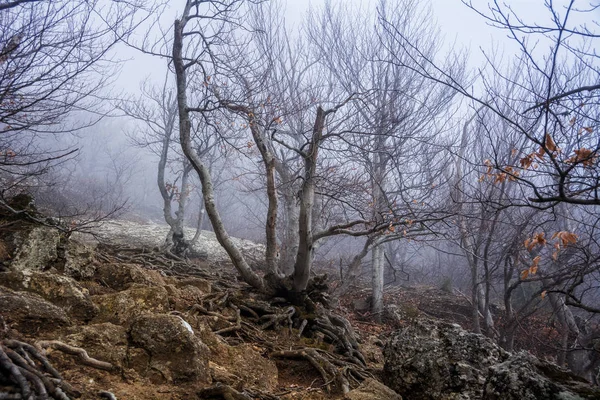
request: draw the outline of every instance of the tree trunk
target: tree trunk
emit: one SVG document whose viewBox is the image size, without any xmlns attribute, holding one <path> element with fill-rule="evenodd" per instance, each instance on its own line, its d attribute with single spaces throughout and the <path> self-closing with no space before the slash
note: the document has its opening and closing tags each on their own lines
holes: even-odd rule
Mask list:
<svg viewBox="0 0 600 400">
<path fill-rule="evenodd" d="M 310 143 L 307 153 L 303 153 L 304 169 L 304 177 L 300 195 L 299 228 L 298 227 L 299 237 L 298 251 L 294 265 L 293 282 L 293 288 L 296 293 L 300 293 L 306 289 L 310 275 L 313 257 L 313 208 L 315 195 L 316 177 L 316 171 L 319 148 L 322 139 L 327 113 L 320 105 L 317 109 L 317 113 Z"/>
<path fill-rule="evenodd" d="M 384 246 L 380 244 L 373 246 L 372 253 L 372 313 L 375 321 L 381 324 L 384 303 L 383 302 L 384 274 Z"/>
<path fill-rule="evenodd" d="M 190 7 L 188 2 L 185 9 L 181 20 L 176 20 L 174 24 L 173 63 L 176 75 L 176 82 L 179 120 L 180 140 L 183 152 L 199 176 L 202 186 L 202 191 L 205 207 L 218 241 L 226 251 L 235 267 L 241 275 L 243 280 L 252 286 L 260 290 L 264 290 L 263 280 L 252 270 L 241 253 L 228 234 L 223 224 L 216 205 L 211 177 L 208 169 L 201 160 L 193 147 L 191 136 L 191 124 L 187 100 L 187 82 L 186 71 L 183 56 L 183 28 L 187 22 Z"/>
<path fill-rule="evenodd" d="M 202 227 L 204 222 L 205 216 L 205 210 L 203 201 L 201 198 L 200 203 L 199 210 L 199 214 L 197 220 L 196 231 L 194 236 L 190 242 L 190 245 L 194 245 L 199 239 L 202 233 Z"/>
<path fill-rule="evenodd" d="M 284 207 L 283 224 L 284 226 L 280 249 L 280 254 L 278 263 L 280 272 L 287 276 L 293 274 L 295 259 L 298 251 L 299 241 L 299 207 L 298 190 L 288 166 L 283 162 L 278 160 L 275 165 L 275 169 L 281 180 L 279 190 L 282 195 Z"/>
<path fill-rule="evenodd" d="M 360 252 L 354 256 L 348 267 L 346 274 L 343 278 L 341 284 L 335 291 L 335 296 L 338 297 L 343 295 L 347 293 L 351 286 L 362 273 L 362 261 L 367 255 L 371 248 L 373 242 L 373 238 L 369 237 Z"/>
</svg>

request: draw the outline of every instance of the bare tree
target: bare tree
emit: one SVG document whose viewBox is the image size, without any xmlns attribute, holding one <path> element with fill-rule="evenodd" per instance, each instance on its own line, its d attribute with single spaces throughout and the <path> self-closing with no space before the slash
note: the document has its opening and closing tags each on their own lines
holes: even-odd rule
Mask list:
<svg viewBox="0 0 600 400">
<path fill-rule="evenodd" d="M 2 183 L 0 194 L 0 206 L 6 211 L 25 215 L 24 210 L 16 210 L 8 204 L 7 199 L 33 185 L 39 187 L 46 172 L 74 156 L 77 151 L 75 147 L 52 149 L 45 141 L 48 137 L 69 134 L 93 124 L 101 117 L 102 109 L 99 99 L 111 76 L 116 64 L 110 60 L 109 52 L 120 39 L 128 35 L 139 22 L 134 18 L 138 7 L 143 7 L 142 3 L 126 3 L 90 1 L 39 1 L 5 1 L 0 8 L 0 128 L 0 171 Z"/>
<path fill-rule="evenodd" d="M 527 144 L 512 164 L 502 164 L 499 160 L 491 159 L 492 167 L 522 183 L 525 201 L 531 206 L 550 207 L 560 202 L 587 205 L 600 205 L 598 194 L 598 164 L 597 159 L 600 143 L 595 133 L 598 128 L 598 82 L 600 71 L 596 66 L 598 57 L 592 49 L 600 36 L 594 29 L 598 23 L 587 24 L 579 22 L 582 18 L 592 15 L 597 6 L 582 5 L 578 8 L 572 0 L 563 8 L 551 2 L 544 3 L 550 22 L 524 22 L 511 7 L 493 1 L 485 12 L 469 2 L 463 2 L 482 16 L 492 25 L 504 30 L 519 48 L 514 64 L 509 68 L 527 72 L 526 78 L 517 80 L 496 63 L 492 57 L 486 54 L 489 66 L 479 74 L 478 81 L 484 93 L 479 96 L 464 80 L 442 67 L 421 50 L 420 45 L 409 39 L 391 22 L 383 18 L 386 29 L 402 47 L 414 64 L 407 66 L 431 80 L 449 86 L 468 99 L 504 120 L 509 127 L 527 140 Z M 516 102 L 504 95 L 503 88 L 505 84 L 517 85 L 523 89 L 521 98 Z M 539 40 L 548 46 L 543 54 L 535 48 Z M 398 59 L 390 62 L 406 65 L 404 61 Z"/>
<path fill-rule="evenodd" d="M 445 183 L 442 174 L 447 155 L 447 142 L 444 138 L 445 125 L 439 122 L 448 119 L 452 109 L 454 92 L 444 86 L 432 84 L 413 70 L 388 62 L 402 50 L 379 24 L 376 16 L 366 14 L 359 18 L 348 18 L 348 10 L 327 5 L 322 14 L 310 26 L 311 45 L 318 50 L 319 60 L 329 73 L 332 81 L 342 93 L 367 92 L 372 93 L 362 101 L 353 103 L 354 116 L 348 130 L 355 133 L 348 135 L 345 153 L 368 177 L 369 219 L 379 224 L 388 224 L 389 228 L 379 232 L 368 241 L 372 260 L 372 313 L 379 320 L 383 310 L 384 266 L 384 244 L 393 240 L 407 239 L 414 231 L 424 230 L 422 224 L 443 216 L 443 207 L 435 203 L 433 192 L 439 192 Z M 408 1 L 381 1 L 377 4 L 381 14 L 393 18 L 395 26 L 401 27 L 403 34 L 422 44 L 426 53 L 433 58 L 438 50 L 436 28 L 427 22 L 431 19 L 428 10 L 420 8 L 417 2 Z M 462 67 L 458 62 L 454 68 L 458 75 Z M 358 268 L 360 263 L 355 259 L 351 267 Z M 339 289 L 347 290 L 350 279 Z M 350 271 L 349 276 L 357 276 L 356 271 Z M 366 255 L 364 249 L 359 253 Z"/>
<path fill-rule="evenodd" d="M 190 245 L 199 238 L 204 212 L 204 204 L 201 200 L 195 236 L 191 240 L 186 239 L 184 229 L 187 212 L 187 204 L 193 192 L 191 180 L 192 167 L 188 160 L 181 154 L 179 142 L 175 135 L 178 128 L 178 122 L 177 103 L 174 89 L 169 83 L 169 75 L 167 75 L 161 87 L 152 86 L 148 81 L 144 82 L 141 87 L 141 98 L 129 98 L 118 102 L 117 106 L 125 116 L 132 118 L 142 124 L 142 129 L 138 128 L 129 133 L 130 140 L 138 147 L 147 148 L 159 157 L 157 168 L 157 185 L 163 201 L 163 216 L 170 229 L 165 240 L 164 251 L 171 252 L 178 256 L 182 256 L 190 250 Z M 218 149 L 218 136 L 211 133 L 205 134 L 194 129 L 194 136 L 200 136 L 196 149 L 200 157 L 207 160 L 210 169 Z M 178 208 L 173 211 L 174 203 Z"/>
</svg>

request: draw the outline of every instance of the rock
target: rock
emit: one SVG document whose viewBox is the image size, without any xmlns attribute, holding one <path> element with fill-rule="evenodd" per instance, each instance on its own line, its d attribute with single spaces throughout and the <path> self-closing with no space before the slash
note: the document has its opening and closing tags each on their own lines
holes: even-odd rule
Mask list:
<svg viewBox="0 0 600 400">
<path fill-rule="evenodd" d="M 481 398 L 488 368 L 507 359 L 508 354 L 486 337 L 465 331 L 458 325 L 423 319 L 419 319 L 404 329 L 395 332 L 384 349 L 385 362 L 383 379 L 385 384 L 401 395 L 414 400 L 427 399 L 468 399 Z"/>
<path fill-rule="evenodd" d="M 11 258 L 9 246 L 4 241 L 0 239 L 0 271 L 2 270 L 10 264 Z"/>
<path fill-rule="evenodd" d="M 16 251 L 9 269 L 14 271 L 35 270 L 42 270 L 47 268 L 51 262 L 55 261 L 58 257 L 58 247 L 61 237 L 58 230 L 47 227 L 36 227 L 28 231 L 20 231 L 15 234 L 15 245 Z"/>
<path fill-rule="evenodd" d="M 368 377 L 359 387 L 349 392 L 345 395 L 345 399 L 350 400 L 402 400 L 402 397 L 392 390 L 377 380 Z"/>
<path fill-rule="evenodd" d="M 273 391 L 278 385 L 278 370 L 275 362 L 264 357 L 260 353 L 265 350 L 249 344 L 243 344 L 236 346 L 230 346 L 227 344 L 210 330 L 208 322 L 197 326 L 196 333 L 209 348 L 211 356 L 211 360 L 215 364 L 210 368 L 215 380 L 227 384 L 233 384 L 239 388 L 252 388 L 264 391 Z"/>
<path fill-rule="evenodd" d="M 211 361 L 210 360 L 209 366 L 211 377 L 213 382 L 218 382 L 232 387 L 238 390 L 243 390 L 243 385 L 242 378 L 230 372 L 224 367 Z"/>
<path fill-rule="evenodd" d="M 67 330 L 67 335 L 65 340 L 68 344 L 85 349 L 90 356 L 99 360 L 109 362 L 120 370 L 122 370 L 126 362 L 127 356 L 128 340 L 127 331 L 124 327 L 108 323 L 74 327 Z"/>
<path fill-rule="evenodd" d="M 175 281 L 175 286 L 179 288 L 183 288 L 187 286 L 192 286 L 197 288 L 203 295 L 207 295 L 211 293 L 212 288 L 210 282 L 204 279 L 195 277 L 188 278 L 178 279 Z"/>
<path fill-rule="evenodd" d="M 89 321 L 98 313 L 98 309 L 92 301 L 86 290 L 71 278 L 65 276 L 47 272 L 41 272 L 33 270 L 20 271 L 0 273 L 0 284 L 14 290 L 32 292 L 38 294 L 53 304 L 65 309 L 69 316 L 85 321 Z"/>
<path fill-rule="evenodd" d="M 134 264 L 103 264 L 97 267 L 95 278 L 115 290 L 122 290 L 130 288 L 133 284 L 137 284 L 147 286 L 165 286 L 165 281 L 159 271 L 146 269 Z"/>
<path fill-rule="evenodd" d="M 99 306 L 99 312 L 94 321 L 96 323 L 109 322 L 120 325 L 129 326 L 136 317 L 148 313 L 164 313 L 169 311 L 169 305 L 168 294 L 165 288 L 161 287 L 137 287 L 116 293 L 92 296 L 92 300 Z"/>
<path fill-rule="evenodd" d="M 383 368 L 384 361 L 383 352 L 383 343 L 378 337 L 373 335 L 369 335 L 363 342 L 360 346 L 360 350 L 367 362 L 375 364 L 379 368 Z"/>
<path fill-rule="evenodd" d="M 178 288 L 173 285 L 166 285 L 165 288 L 169 296 L 169 302 L 171 309 L 183 312 L 187 311 L 195 304 L 199 303 L 206 294 L 201 291 L 201 290 L 194 286 L 185 286 Z"/>
<path fill-rule="evenodd" d="M 64 310 L 48 302 L 38 295 L 24 292 L 17 292 L 4 288 L 0 286 L 0 315 L 9 326 L 24 334 L 38 334 L 40 330 L 51 331 L 64 326 L 70 325 L 70 321 Z"/>
<path fill-rule="evenodd" d="M 78 280 L 91 279 L 96 272 L 97 265 L 94 262 L 95 245 L 75 239 L 74 238 L 75 233 L 68 241 L 65 246 L 64 253 L 65 262 L 64 267 L 64 273 Z"/>
<path fill-rule="evenodd" d="M 170 383 L 196 381 L 210 383 L 210 374 L 208 366 L 209 350 L 194 333 L 190 325 L 178 316 L 162 314 L 156 315 L 143 315 L 136 319 L 132 325 L 130 332 L 132 343 L 137 347 L 145 350 L 150 356 L 147 371 L 141 371 L 143 376 L 148 376 L 154 383 Z"/>
<path fill-rule="evenodd" d="M 563 400 L 600 399 L 600 390 L 590 387 L 587 381 L 553 364 L 540 360 L 526 352 L 521 352 L 511 356 L 504 362 L 491 367 L 484 388 L 483 400 Z"/>
<path fill-rule="evenodd" d="M 465 331 L 458 325 L 422 319 L 404 329 L 394 332 L 384 350 L 385 361 L 383 378 L 385 384 L 404 397 L 417 400 L 460 400 L 475 399 L 494 400 L 499 399 L 556 400 L 600 399 L 600 392 L 587 385 L 584 380 L 554 365 L 536 358 L 526 353 L 510 355 L 486 337 Z"/>
</svg>

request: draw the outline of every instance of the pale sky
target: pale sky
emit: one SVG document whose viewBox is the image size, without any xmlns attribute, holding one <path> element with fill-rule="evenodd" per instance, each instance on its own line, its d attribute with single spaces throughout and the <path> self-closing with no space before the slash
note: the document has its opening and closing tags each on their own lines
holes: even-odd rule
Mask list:
<svg viewBox="0 0 600 400">
<path fill-rule="evenodd" d="M 467 48 L 470 53 L 469 63 L 472 68 L 481 65 L 484 61 L 480 48 L 490 53 L 494 46 L 505 51 L 505 55 L 509 56 L 515 49 L 514 43 L 507 39 L 506 33 L 490 27 L 486 23 L 483 18 L 467 7 L 460 0 L 420 0 L 424 5 L 429 1 L 436 21 L 431 21 L 440 28 L 446 49 Z M 131 59 L 124 65 L 123 70 L 118 82 L 119 88 L 131 93 L 138 89 L 140 80 L 149 75 L 154 79 L 162 79 L 164 75 L 165 61 L 149 56 L 142 55 L 131 49 L 119 53 L 119 57 Z M 543 4 L 545 0 L 504 0 L 503 4 L 507 3 L 518 11 L 519 15 L 529 21 L 547 21 L 547 15 Z M 316 7 L 324 4 L 326 0 L 284 0 L 286 4 L 286 21 L 291 24 L 299 23 L 311 4 Z M 361 4 L 367 7 L 375 7 L 377 0 L 331 0 L 355 5 Z M 480 7 L 486 7 L 488 0 L 474 0 Z M 177 10 L 177 2 L 173 2 L 172 11 L 175 16 Z M 563 3 L 567 0 L 554 0 L 555 4 Z"/>
</svg>

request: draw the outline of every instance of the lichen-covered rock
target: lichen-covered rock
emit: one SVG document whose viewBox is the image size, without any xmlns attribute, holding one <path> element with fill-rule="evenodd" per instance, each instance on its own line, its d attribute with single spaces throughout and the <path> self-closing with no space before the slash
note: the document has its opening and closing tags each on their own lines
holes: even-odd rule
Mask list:
<svg viewBox="0 0 600 400">
<path fill-rule="evenodd" d="M 508 354 L 486 337 L 465 331 L 458 325 L 421 319 L 408 327 L 394 333 L 384 349 L 385 364 L 384 369 L 384 383 L 402 396 L 412 399 L 470 399 L 481 398 L 488 368 L 507 359 Z"/>
<path fill-rule="evenodd" d="M 147 286 L 165 286 L 165 281 L 159 271 L 153 270 L 149 270 L 138 265 L 132 264 L 112 264 L 108 263 L 97 266 L 95 278 L 114 290 L 122 290 L 127 289 L 136 284 Z"/>
<path fill-rule="evenodd" d="M 375 379 L 368 378 L 358 387 L 345 395 L 345 399 L 350 400 L 402 400 L 402 397 L 391 389 Z"/>
<path fill-rule="evenodd" d="M 600 399 L 600 392 L 594 390 L 581 379 L 552 364 L 540 360 L 526 353 L 511 355 L 484 336 L 467 332 L 458 325 L 423 319 L 404 329 L 394 332 L 385 348 L 384 383 L 404 397 L 417 400 L 469 400 L 474 399 L 495 400 L 499 399 L 552 400 Z"/>
<path fill-rule="evenodd" d="M 177 288 L 183 288 L 187 286 L 191 286 L 197 288 L 204 295 L 210 294 L 212 289 L 210 282 L 205 279 L 200 278 L 196 277 L 190 277 L 188 278 L 176 279 L 174 283 Z"/>
<path fill-rule="evenodd" d="M 65 264 L 64 265 L 64 273 L 78 280 L 91 279 L 95 274 L 97 266 L 94 262 L 95 245 L 94 244 L 75 239 L 75 232 L 67 242 L 65 246 L 64 253 Z"/>
<path fill-rule="evenodd" d="M 90 357 L 113 364 L 117 369 L 121 370 L 126 362 L 128 342 L 127 330 L 121 326 L 108 323 L 87 325 L 68 328 L 66 334 L 65 342 L 74 346 L 84 348 Z"/>
<path fill-rule="evenodd" d="M 130 334 L 132 342 L 135 346 L 144 350 L 149 355 L 148 364 L 146 370 L 138 371 L 142 376 L 146 376 L 156 383 L 167 383 L 193 381 L 210 383 L 210 374 L 208 366 L 209 350 L 195 334 L 189 324 L 178 316 L 161 314 L 139 316 L 131 326 Z"/>
<path fill-rule="evenodd" d="M 66 276 L 47 272 L 43 272 L 32 270 L 17 271 L 0 273 L 0 284 L 14 290 L 32 292 L 38 294 L 53 304 L 63 308 L 71 317 L 85 321 L 89 321 L 97 314 L 98 310 L 96 306 L 92 301 L 86 289 L 82 288 L 76 281 Z"/>
<path fill-rule="evenodd" d="M 0 315 L 8 326 L 24 334 L 37 334 L 42 330 L 47 331 L 51 331 L 71 324 L 69 318 L 63 309 L 48 302 L 38 295 L 32 293 L 20 292 L 16 292 L 0 286 Z"/>
<path fill-rule="evenodd" d="M 104 221 L 99 227 L 95 228 L 95 233 L 105 240 L 114 243 L 130 246 L 152 248 L 161 246 L 164 242 L 169 230 L 168 225 L 162 224 L 143 224 L 130 221 L 120 220 Z M 225 262 L 230 262 L 229 256 L 217 240 L 214 232 L 203 231 L 199 240 L 193 244 L 189 255 L 192 257 L 200 257 L 212 263 Z M 232 238 L 237 247 L 251 260 L 261 260 L 264 256 L 264 245 L 247 240 L 236 238 Z M 189 238 L 193 237 L 195 233 L 195 229 L 185 228 L 185 236 Z M 251 264 L 259 264 L 257 261 Z"/>
<path fill-rule="evenodd" d="M 58 256 L 58 247 L 61 237 L 58 230 L 47 227 L 36 227 L 28 231 L 23 230 L 15 234 L 15 247 L 16 251 L 11 262 L 10 269 L 15 271 L 32 270 L 30 269 L 42 270 L 48 267 L 48 264 L 56 260 Z"/>
<path fill-rule="evenodd" d="M 173 285 L 166 285 L 165 288 L 169 296 L 169 301 L 171 309 L 183 312 L 187 311 L 194 305 L 201 301 L 204 295 L 198 288 L 191 286 L 186 286 L 182 288 L 178 288 Z"/>
<path fill-rule="evenodd" d="M 131 289 L 109 294 L 92 296 L 92 300 L 96 303 L 99 309 L 99 313 L 94 320 L 95 323 L 110 322 L 118 325 L 129 326 L 136 317 L 148 313 L 164 313 L 169 311 L 169 305 L 168 294 L 165 288 L 161 287 L 135 287 Z"/>
<path fill-rule="evenodd" d="M 600 390 L 590 387 L 587 381 L 553 364 L 538 359 L 528 353 L 523 352 L 512 355 L 507 360 L 490 368 L 484 388 L 483 400 L 572 400 L 591 399 L 600 399 Z"/>
</svg>

